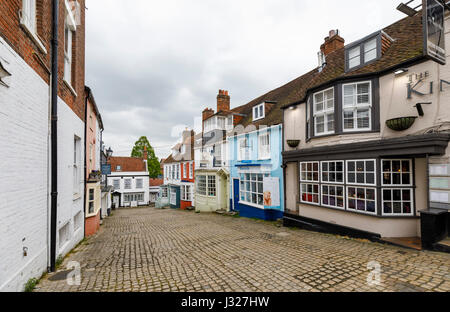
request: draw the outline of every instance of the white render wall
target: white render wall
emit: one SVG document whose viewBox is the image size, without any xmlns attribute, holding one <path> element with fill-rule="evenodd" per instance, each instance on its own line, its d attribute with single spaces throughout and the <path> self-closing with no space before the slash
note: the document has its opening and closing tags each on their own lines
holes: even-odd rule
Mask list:
<svg viewBox="0 0 450 312">
<path fill-rule="evenodd" d="M 49 213 L 48 190 L 49 113 L 49 87 L 23 59 L 13 51 L 5 41 L 0 36 L 0 59 L 12 76 L 5 79 L 10 88 L 0 85 L 0 171 L 2 178 L 0 182 L 1 195 L 0 212 L 0 291 L 22 291 L 26 282 L 31 278 L 38 278 L 46 271 L 48 263 L 48 223 Z M 23 247 L 28 248 L 27 256 L 23 255 Z"/>
<path fill-rule="evenodd" d="M 150 199 L 149 196 L 149 176 L 147 171 L 143 171 L 141 172 L 112 172 L 111 175 L 108 175 L 108 185 L 114 186 L 113 181 L 116 179 L 120 179 L 120 189 L 115 189 L 114 191 L 120 192 L 122 194 L 120 206 L 124 206 L 124 198 L 123 194 L 132 193 L 144 193 L 144 201 L 146 205 L 149 204 Z M 131 189 L 125 189 L 125 182 L 124 180 L 129 178 L 132 179 Z M 143 179 L 143 188 L 136 188 L 136 179 Z"/>
<path fill-rule="evenodd" d="M 85 123 L 60 99 L 58 99 L 58 210 L 57 215 L 58 219 L 57 226 L 57 255 L 65 255 L 83 239 L 84 235 L 84 178 L 85 174 L 84 167 L 85 144 L 84 131 Z M 74 152 L 74 140 L 75 136 L 81 138 L 79 167 L 81 171 L 79 175 L 79 196 L 74 196 L 73 168 Z M 59 233 L 61 228 L 68 224 L 68 238 L 66 242 L 61 242 Z M 80 228 L 75 228 L 75 217 L 80 211 L 83 216 Z"/>
</svg>

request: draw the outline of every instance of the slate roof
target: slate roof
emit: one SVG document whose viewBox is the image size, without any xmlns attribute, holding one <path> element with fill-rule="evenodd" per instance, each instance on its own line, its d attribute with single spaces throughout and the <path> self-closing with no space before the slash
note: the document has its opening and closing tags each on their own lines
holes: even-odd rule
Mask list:
<svg viewBox="0 0 450 312">
<path fill-rule="evenodd" d="M 361 68 L 345 73 L 345 47 L 337 50 L 326 56 L 327 64 L 323 70 L 319 72 L 317 67 L 311 71 L 293 80 L 286 84 L 263 95 L 242 106 L 233 109 L 232 111 L 247 115 L 240 123 L 245 127 L 251 124 L 258 126 L 263 125 L 270 126 L 282 123 L 282 116 L 283 112 L 281 108 L 285 108 L 294 103 L 299 103 L 304 102 L 308 91 L 336 80 L 350 78 L 392 70 L 407 62 L 417 61 L 424 59 L 423 52 L 423 42 L 422 16 L 421 12 L 413 17 L 407 17 L 383 29 L 386 34 L 394 39 L 390 46 L 378 60 Z M 278 103 L 268 112 L 266 112 L 266 117 L 260 121 L 252 122 L 252 107 L 265 101 L 274 101 Z"/>
</svg>

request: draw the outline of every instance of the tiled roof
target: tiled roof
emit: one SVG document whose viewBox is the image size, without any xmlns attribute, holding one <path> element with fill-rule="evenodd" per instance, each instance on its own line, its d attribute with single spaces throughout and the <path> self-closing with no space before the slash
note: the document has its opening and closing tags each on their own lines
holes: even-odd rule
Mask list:
<svg viewBox="0 0 450 312">
<path fill-rule="evenodd" d="M 423 43 L 422 20 L 422 14 L 420 13 L 413 17 L 407 17 L 383 29 L 386 34 L 395 40 L 379 60 L 353 71 L 345 73 L 345 48 L 338 49 L 326 56 L 327 64 L 321 72 L 316 68 L 284 85 L 265 94 L 240 107 L 234 109 L 232 111 L 247 115 L 241 122 L 244 127 L 253 124 L 256 126 L 264 125 L 269 126 L 282 123 L 282 110 L 279 108 L 284 108 L 295 102 L 304 101 L 308 91 L 337 79 L 354 77 L 386 71 L 409 61 L 418 60 L 423 58 Z M 265 101 L 274 101 L 278 103 L 268 112 L 266 112 L 266 117 L 259 121 L 252 123 L 252 107 Z"/>
<path fill-rule="evenodd" d="M 159 186 L 164 184 L 164 183 L 163 179 L 149 179 L 149 184 L 150 188 L 152 186 Z"/>
<path fill-rule="evenodd" d="M 146 171 L 145 164 L 144 160 L 142 158 L 128 157 L 110 157 L 108 163 L 110 163 L 112 172 L 139 172 Z M 116 170 L 117 166 L 121 166 L 121 170 L 119 171 Z"/>
</svg>

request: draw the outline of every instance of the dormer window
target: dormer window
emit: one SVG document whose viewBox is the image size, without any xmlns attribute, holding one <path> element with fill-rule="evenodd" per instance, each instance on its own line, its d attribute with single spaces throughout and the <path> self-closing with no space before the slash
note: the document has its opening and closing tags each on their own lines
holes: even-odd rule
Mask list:
<svg viewBox="0 0 450 312">
<path fill-rule="evenodd" d="M 377 33 L 377 34 L 361 40 L 351 45 L 346 48 L 346 71 L 348 71 L 360 68 L 377 59 L 381 56 L 381 43 L 380 45 L 381 37 L 381 33 Z"/>
<path fill-rule="evenodd" d="M 265 116 L 265 107 L 264 103 L 258 105 L 253 108 L 253 121 L 256 121 L 264 118 Z"/>
</svg>

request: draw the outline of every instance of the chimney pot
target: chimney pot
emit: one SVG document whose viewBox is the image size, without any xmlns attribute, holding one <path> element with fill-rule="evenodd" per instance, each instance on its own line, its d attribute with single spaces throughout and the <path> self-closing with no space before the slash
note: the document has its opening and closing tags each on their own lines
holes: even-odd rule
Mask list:
<svg viewBox="0 0 450 312">
<path fill-rule="evenodd" d="M 340 49 L 344 47 L 345 41 L 339 34 L 339 30 L 330 30 L 329 32 L 329 36 L 325 38 L 325 42 L 321 45 L 320 49 L 322 53 L 326 56 L 335 51 Z"/>
</svg>

